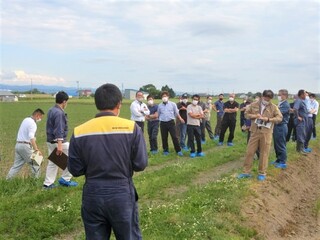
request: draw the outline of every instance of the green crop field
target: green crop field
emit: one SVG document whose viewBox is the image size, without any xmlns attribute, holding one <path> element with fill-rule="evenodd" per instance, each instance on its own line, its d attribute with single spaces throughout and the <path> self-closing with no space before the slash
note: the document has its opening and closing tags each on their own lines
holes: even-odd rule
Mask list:
<svg viewBox="0 0 320 240">
<path fill-rule="evenodd" d="M 255 231 L 246 227 L 243 223 L 245 219 L 240 215 L 240 206 L 245 197 L 253 193 L 249 189 L 250 185 L 257 181 L 238 181 L 234 176 L 242 170 L 221 166 L 230 166 L 234 163 L 242 161 L 246 150 L 246 134 L 241 132 L 238 119 L 233 147 L 217 147 L 215 142 L 207 138 L 207 142 L 202 146 L 206 156 L 202 158 L 189 158 L 188 154 L 182 157 L 177 157 L 169 140 L 171 153 L 167 156 L 161 155 L 161 144 L 159 132 L 159 154 L 149 156 L 149 165 L 145 171 L 134 175 L 134 181 L 139 194 L 140 220 L 143 238 L 148 240 L 211 239 L 251 239 L 257 235 Z M 16 178 L 10 181 L 4 179 L 13 162 L 16 136 L 20 124 L 24 117 L 30 115 L 35 108 L 42 108 L 46 113 L 53 104 L 54 99 L 38 99 L 23 102 L 7 103 L 0 103 L 1 118 L 0 133 L 1 131 L 0 148 L 1 159 L 0 164 L 0 239 L 24 239 L 84 239 L 84 232 L 80 214 L 82 187 L 85 179 L 81 177 L 74 179 L 80 183 L 77 188 L 65 188 L 61 187 L 51 190 L 41 190 L 47 161 L 43 162 L 41 178 L 36 180 L 29 177 L 29 170 L 26 165 Z M 97 112 L 92 99 L 70 99 L 66 111 L 69 121 L 69 138 L 74 127 L 94 117 Z M 43 154 L 47 156 L 45 129 L 46 115 L 42 122 L 38 123 L 37 143 Z M 130 118 L 129 101 L 123 101 L 120 117 Z M 290 162 L 297 158 L 294 149 L 294 143 L 288 143 L 288 149 Z M 269 169 L 268 175 L 271 177 L 279 173 L 278 169 Z M 215 112 L 211 118 L 211 126 L 215 126 Z M 270 161 L 275 157 L 271 152 Z M 145 132 L 147 143 L 148 138 Z"/>
</svg>

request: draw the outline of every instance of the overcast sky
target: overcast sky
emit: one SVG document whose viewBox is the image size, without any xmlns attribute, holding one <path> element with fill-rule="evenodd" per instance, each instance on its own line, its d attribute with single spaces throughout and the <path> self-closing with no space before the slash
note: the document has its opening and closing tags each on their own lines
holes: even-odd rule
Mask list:
<svg viewBox="0 0 320 240">
<path fill-rule="evenodd" d="M 119 87 L 136 89 L 146 84 L 152 83 L 158 88 L 167 84 L 176 91 L 218 93 L 260 91 L 267 89 L 277 90 L 284 88 L 295 94 L 300 88 L 320 93 L 320 59 L 319 55 L 320 37 L 320 2 L 316 0 L 256 1 L 119 1 L 83 0 L 3 0 L 1 8 L 1 83 L 15 85 L 28 85 L 31 81 L 35 84 L 70 86 L 77 87 L 78 81 L 80 88 L 91 87 L 95 88 L 106 82 L 113 83 Z"/>
</svg>

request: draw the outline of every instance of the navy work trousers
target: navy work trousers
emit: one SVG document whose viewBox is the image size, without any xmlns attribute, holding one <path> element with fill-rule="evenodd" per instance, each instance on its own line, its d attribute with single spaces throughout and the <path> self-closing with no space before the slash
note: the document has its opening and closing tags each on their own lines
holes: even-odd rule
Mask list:
<svg viewBox="0 0 320 240">
<path fill-rule="evenodd" d="M 194 138 L 196 139 L 197 147 L 197 153 L 198 153 L 202 152 L 201 141 L 201 130 L 200 126 L 188 125 L 187 124 L 188 142 L 188 147 L 189 145 L 191 149 L 190 153 L 195 153 L 195 149 Z"/>
<path fill-rule="evenodd" d="M 158 149 L 158 143 L 157 139 L 159 130 L 159 121 L 149 121 L 148 124 L 148 133 L 149 137 L 150 149 L 152 151 L 157 151 Z"/>
<path fill-rule="evenodd" d="M 287 124 L 276 124 L 274 127 L 273 135 L 274 143 L 274 147 L 277 159 L 276 162 L 282 163 L 285 164 L 287 160 L 287 159 L 286 138 L 288 130 L 288 128 Z"/>
<path fill-rule="evenodd" d="M 312 117 L 307 117 L 306 126 L 306 140 L 305 138 L 304 148 L 308 148 L 309 142 L 311 138 L 313 129 L 313 121 Z"/>
<path fill-rule="evenodd" d="M 136 200 L 136 196 L 133 184 L 127 181 L 117 181 L 116 183 L 113 181 L 106 185 L 103 181 L 103 186 L 98 185 L 102 183 L 89 184 L 85 184 L 83 192 L 82 207 L 81 212 L 84 225 L 85 228 L 86 240 L 102 240 L 110 239 L 112 229 L 117 240 L 140 240 L 142 238 L 139 226 L 138 213 L 138 208 Z"/>
<path fill-rule="evenodd" d="M 302 121 L 300 121 L 296 118 L 295 117 L 294 121 L 296 128 L 296 134 L 297 140 L 296 138 L 297 144 L 297 148 L 295 149 L 299 152 L 301 152 L 303 149 L 305 144 L 306 136 L 306 123 L 307 119 L 305 118 L 302 119 Z"/>
</svg>

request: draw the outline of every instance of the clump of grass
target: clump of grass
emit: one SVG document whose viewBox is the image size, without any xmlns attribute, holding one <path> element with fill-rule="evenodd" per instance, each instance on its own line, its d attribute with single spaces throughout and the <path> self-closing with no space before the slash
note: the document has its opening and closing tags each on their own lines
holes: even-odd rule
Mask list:
<svg viewBox="0 0 320 240">
<path fill-rule="evenodd" d="M 320 199 L 319 199 L 315 202 L 314 211 L 318 219 L 320 216 Z"/>
<path fill-rule="evenodd" d="M 179 195 L 169 201 L 144 203 L 141 207 L 141 223 L 145 239 L 231 239 L 235 238 L 240 239 L 248 239 L 256 235 L 256 232 L 243 226 L 238 218 L 240 201 L 233 200 L 242 198 L 246 191 L 248 182 L 244 181 L 239 181 L 231 176 L 229 176 L 215 182 L 211 182 L 204 187 L 191 187 L 183 195 Z"/>
</svg>

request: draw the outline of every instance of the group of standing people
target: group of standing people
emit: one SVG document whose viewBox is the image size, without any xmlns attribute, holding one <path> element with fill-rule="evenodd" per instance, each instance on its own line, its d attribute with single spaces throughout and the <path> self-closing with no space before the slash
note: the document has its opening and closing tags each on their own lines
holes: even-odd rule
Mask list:
<svg viewBox="0 0 320 240">
<path fill-rule="evenodd" d="M 74 128 L 69 144 L 67 140 L 68 130 L 68 119 L 65 111 L 69 97 L 64 91 L 58 92 L 55 97 L 56 104 L 49 110 L 46 125 L 48 155 L 54 154 L 58 156 L 63 153 L 68 155 L 68 166 L 63 170 L 58 182 L 60 186 L 69 187 L 74 187 L 79 184 L 70 178 L 85 175 L 85 183 L 83 189 L 81 212 L 85 230 L 86 239 L 109 239 L 112 231 L 113 231 L 117 239 L 142 239 L 139 223 L 138 212 L 138 195 L 132 179 L 134 172 L 143 171 L 148 163 L 148 158 L 142 125 L 136 124 L 132 121 L 119 117 L 122 101 L 122 94 L 118 87 L 112 84 L 104 84 L 95 91 L 95 105 L 99 112 L 94 118 Z M 33 176 L 37 178 L 40 176 L 40 166 L 33 163 L 31 156 L 33 152 L 40 152 L 36 143 L 37 122 L 41 121 L 45 112 L 41 109 L 36 109 L 31 116 L 24 119 L 19 128 L 15 150 L 15 158 L 14 163 L 7 176 L 8 180 L 13 178 L 19 171 L 25 163 L 30 165 Z M 59 167 L 53 162 L 49 160 L 43 185 L 43 189 L 52 189 L 58 186 L 54 184 Z M 146 113 L 152 116 L 153 112 L 146 109 Z"/>
<path fill-rule="evenodd" d="M 144 137 L 144 121 L 148 122 L 147 130 L 149 137 L 151 154 L 158 154 L 158 146 L 157 137 L 160 128 L 163 151 L 164 156 L 169 154 L 168 138 L 170 134 L 176 154 L 183 157 L 183 151 L 190 151 L 190 158 L 203 157 L 202 146 L 205 142 L 206 129 L 211 140 L 218 140 L 218 146 L 224 145 L 225 132 L 229 129 L 229 134 L 226 145 L 232 148 L 238 109 L 241 111 L 241 127 L 247 125 L 249 129 L 248 143 L 243 171 L 237 178 L 247 178 L 252 177 L 251 172 L 255 152 L 259 151 L 259 159 L 258 180 L 265 181 L 271 144 L 273 139 L 277 159 L 271 163 L 277 168 L 285 169 L 287 160 L 286 144 L 291 113 L 296 131 L 297 151 L 306 154 L 313 150 L 308 146 L 311 137 L 316 137 L 315 124 L 319 104 L 315 99 L 315 95 L 300 89 L 295 101 L 291 107 L 288 102 L 288 91 L 284 89 L 278 90 L 278 105 L 272 103 L 275 94 L 270 90 L 265 90 L 260 98 L 252 102 L 248 100 L 240 105 L 235 100 L 235 95 L 230 93 L 228 101 L 223 101 L 224 94 L 220 94 L 218 100 L 212 104 L 212 96 L 207 97 L 206 102 L 202 102 L 199 95 L 195 94 L 191 96 L 191 103 L 187 94 L 183 94 L 178 104 L 169 100 L 169 93 L 165 91 L 161 93 L 161 104 L 155 104 L 153 95 L 149 95 L 145 105 L 142 91 L 137 91 L 135 100 L 130 107 L 132 121 L 119 117 L 122 101 L 122 95 L 118 87 L 112 84 L 104 84 L 95 91 L 95 105 L 99 112 L 94 118 L 76 127 L 69 142 L 67 141 L 68 127 L 68 120 L 65 111 L 69 97 L 64 91 L 58 92 L 55 97 L 56 103 L 48 112 L 46 127 L 48 155 L 53 152 L 57 155 L 68 154 L 68 167 L 62 171 L 61 177 L 58 181 L 59 185 L 67 187 L 76 187 L 78 183 L 70 180 L 74 176 L 85 175 L 81 212 L 86 234 L 86 239 L 109 239 L 112 229 L 117 239 L 142 239 L 138 218 L 138 195 L 132 180 L 134 172 L 143 171 L 148 163 L 147 149 Z M 8 174 L 7 179 L 13 178 L 26 162 L 30 164 L 34 177 L 39 177 L 39 166 L 34 165 L 30 158 L 31 154 L 35 151 L 39 151 L 35 138 L 37 123 L 44 117 L 43 109 L 36 109 L 31 116 L 24 119 L 19 128 L 15 150 L 15 158 L 14 163 Z M 43 185 L 43 189 L 51 189 L 56 187 L 55 182 L 58 171 L 58 166 L 49 160 Z M 213 133 L 210 120 L 212 110 L 217 112 L 217 122 Z"/>
<path fill-rule="evenodd" d="M 220 93 L 219 98 L 216 102 L 212 103 L 212 96 L 207 96 L 205 101 L 201 101 L 200 96 L 196 94 L 191 96 L 191 101 L 188 100 L 190 96 L 186 93 L 182 94 L 177 104 L 169 100 L 169 93 L 165 91 L 161 93 L 162 102 L 158 105 L 154 103 L 154 97 L 150 95 L 147 96 L 147 105 L 143 101 L 143 94 L 140 90 L 136 94 L 136 98 L 132 103 L 130 107 L 131 113 L 131 120 L 133 120 L 144 130 L 144 122 L 147 121 L 150 146 L 150 150 L 152 154 L 158 153 L 158 148 L 157 139 L 160 125 L 160 130 L 163 149 L 163 155 L 169 155 L 168 142 L 168 135 L 170 134 L 174 147 L 175 151 L 179 156 L 183 156 L 183 152 L 191 151 L 189 155 L 191 158 L 204 156 L 201 145 L 206 143 L 206 130 L 211 140 L 218 140 L 218 145 L 223 146 L 226 132 L 229 128 L 229 133 L 227 141 L 227 146 L 233 146 L 234 132 L 236 127 L 237 113 L 239 109 L 239 103 L 235 101 L 235 95 L 230 93 L 228 101 L 223 102 L 224 95 Z M 217 111 L 217 123 L 213 132 L 210 119 L 212 110 Z M 197 146 L 195 149 L 195 141 Z"/>
<path fill-rule="evenodd" d="M 11 179 L 19 172 L 26 162 L 31 168 L 32 175 L 37 178 L 40 176 L 40 166 L 31 160 L 31 156 L 35 151 L 42 155 L 41 151 L 38 148 L 36 141 L 37 122 L 41 121 L 44 115 L 44 111 L 38 108 L 33 112 L 31 116 L 24 119 L 21 124 L 17 136 L 15 150 L 15 157 L 13 165 L 7 175 L 6 179 Z M 68 131 L 68 122 L 67 115 L 64 110 L 65 110 L 69 98 L 68 94 L 63 91 L 61 91 L 56 94 L 55 99 L 56 104 L 51 108 L 49 110 L 46 125 L 47 146 L 49 156 L 54 150 L 58 156 L 64 154 L 68 155 L 69 143 L 67 139 Z M 57 186 L 54 182 L 55 182 L 59 167 L 56 164 L 49 160 L 47 165 L 45 179 L 43 185 L 43 189 L 51 189 Z M 69 187 L 78 185 L 77 182 L 71 181 L 72 176 L 66 167 L 62 172 L 61 176 L 58 180 L 59 185 Z"/>
<path fill-rule="evenodd" d="M 294 102 L 290 105 L 288 102 L 288 92 L 285 88 L 278 91 L 278 106 L 270 102 L 274 96 L 273 92 L 269 90 L 264 91 L 260 100 L 254 102 L 246 107 L 245 114 L 246 118 L 250 120 L 250 134 L 244 166 L 243 173 L 238 176 L 238 178 L 247 178 L 252 177 L 251 172 L 254 153 L 259 152 L 259 161 L 258 180 L 262 181 L 266 179 L 266 174 L 271 143 L 273 137 L 274 148 L 276 155 L 276 159 L 270 163 L 276 168 L 287 169 L 287 153 L 286 144 L 288 140 L 288 127 L 290 123 L 290 118 L 294 125 L 296 136 L 296 151 L 303 154 L 308 154 L 313 150 L 309 147 L 309 143 L 311 136 L 316 137 L 315 122 L 319 107 L 319 104 L 316 100 L 314 94 L 310 94 L 304 90 L 299 90 Z"/>
<path fill-rule="evenodd" d="M 192 95 L 192 103 L 187 101 L 188 96 L 183 94 L 181 101 L 177 104 L 169 100 L 169 93 L 165 91 L 161 93 L 162 102 L 158 105 L 154 103 L 154 97 L 148 94 L 147 99 L 148 104 L 147 106 L 142 102 L 143 98 L 140 97 L 143 93 L 139 91 L 136 94 L 136 99 L 132 103 L 130 107 L 131 113 L 131 120 L 134 120 L 138 125 L 143 124 L 146 119 L 148 123 L 148 131 L 150 147 L 150 151 L 154 154 L 158 153 L 158 146 L 157 139 L 160 125 L 162 143 L 163 151 L 164 156 L 169 154 L 169 148 L 168 141 L 169 133 L 173 143 L 174 149 L 178 156 L 183 156 L 182 150 L 189 150 L 188 145 L 190 148 L 190 157 L 200 157 L 204 156 L 201 146 L 201 120 L 204 116 L 203 108 L 198 105 L 200 98 L 198 95 Z M 176 119 L 177 119 L 179 132 L 180 136 L 178 138 L 177 134 Z M 196 140 L 197 146 L 197 152 L 195 149 L 194 140 Z M 143 120 L 139 122 L 139 116 L 142 116 Z M 186 135 L 188 135 L 188 142 L 186 145 Z"/>
<path fill-rule="evenodd" d="M 145 119 L 148 123 L 148 129 L 151 152 L 154 154 L 158 153 L 157 136 L 160 121 L 161 136 L 163 147 L 163 154 L 168 155 L 168 132 L 170 133 L 175 149 L 179 156 L 183 155 L 182 151 L 190 151 L 190 157 L 204 156 L 201 145 L 205 143 L 205 130 L 207 129 L 210 139 L 218 140 L 218 146 L 223 146 L 226 132 L 229 128 L 229 134 L 226 143 L 227 146 L 234 146 L 233 142 L 237 119 L 237 113 L 240 109 L 240 124 L 242 131 L 248 130 L 247 149 L 243 173 L 239 175 L 239 178 L 251 177 L 252 162 L 255 158 L 259 159 L 259 169 L 258 180 L 262 181 L 266 179 L 266 174 L 268 163 L 270 149 L 273 139 L 273 145 L 276 155 L 276 159 L 270 163 L 275 167 L 283 169 L 287 168 L 287 149 L 286 149 L 288 130 L 290 121 L 294 122 L 294 127 L 297 144 L 296 151 L 306 154 L 313 150 L 308 146 L 311 137 L 316 138 L 315 123 L 316 117 L 318 112 L 319 104 L 315 99 L 315 95 L 302 90 L 299 91 L 294 102 L 290 105 L 288 101 L 288 90 L 282 89 L 277 92 L 278 104 L 271 103 L 274 98 L 274 94 L 272 90 L 266 90 L 253 101 L 247 98 L 240 105 L 235 100 L 235 94 L 230 94 L 228 100 L 224 102 L 224 95 L 220 94 L 217 101 L 212 104 L 212 97 L 208 96 L 206 102 L 202 102 L 197 94 L 191 96 L 191 102 L 188 101 L 189 96 L 185 93 L 180 97 L 180 101 L 176 104 L 168 100 L 169 95 L 166 91 L 161 95 L 162 101 L 158 106 L 154 104 L 154 100 L 152 96 L 147 96 L 148 104 L 144 106 L 142 102 L 143 98 L 140 97 L 140 103 L 143 108 L 140 112 L 145 116 Z M 217 119 L 214 134 L 211 128 L 210 119 L 210 113 L 212 109 L 217 112 Z M 137 101 L 139 102 L 138 96 L 142 96 L 142 92 L 137 92 L 137 99 L 133 102 L 131 106 L 135 105 Z M 131 111 L 132 116 L 131 119 L 135 120 L 135 111 Z M 146 108 L 153 111 L 152 115 L 145 111 Z M 175 128 L 175 119 L 177 119 Z"/>
</svg>

